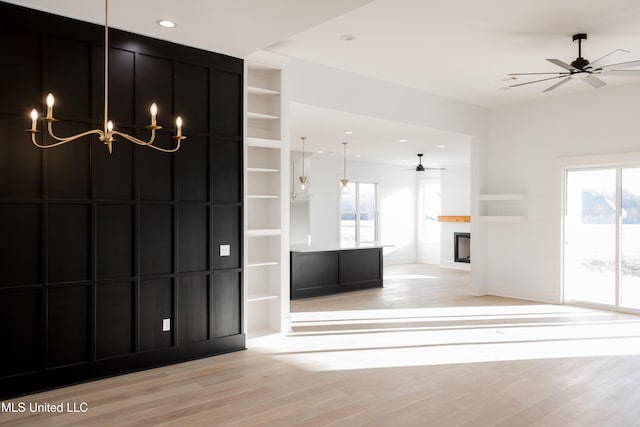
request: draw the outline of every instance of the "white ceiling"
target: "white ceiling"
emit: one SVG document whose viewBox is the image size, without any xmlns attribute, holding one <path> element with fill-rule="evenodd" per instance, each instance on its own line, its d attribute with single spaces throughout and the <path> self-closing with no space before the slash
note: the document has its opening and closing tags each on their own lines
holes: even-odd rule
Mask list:
<svg viewBox="0 0 640 427">
<path fill-rule="evenodd" d="M 349 161 L 358 161 L 391 164 L 402 166 L 399 170 L 417 165 L 418 161 L 417 153 L 424 153 L 422 165 L 434 167 L 470 163 L 470 136 L 458 135 L 411 125 L 297 103 L 291 103 L 290 108 L 290 131 L 291 150 L 302 151 L 302 142 L 300 137 L 306 137 L 305 150 L 318 156 L 343 159 L 343 141 L 348 142 L 347 155 Z M 352 131 L 352 135 L 346 135 L 344 131 Z M 407 139 L 407 142 L 400 142 L 400 139 Z M 318 155 L 318 149 L 325 152 Z"/>
<path fill-rule="evenodd" d="M 506 90 L 506 74 L 512 72 L 556 72 L 562 69 L 544 60 L 551 57 L 570 63 L 577 55 L 577 45 L 570 40 L 574 33 L 585 32 L 590 36 L 583 46 L 583 57 L 593 60 L 615 49 L 627 49 L 632 53 L 615 55 L 614 62 L 640 59 L 640 3 L 636 0 L 543 0 L 533 1 L 491 0 L 228 0 L 109 0 L 110 26 L 148 36 L 240 57 L 265 49 L 423 91 L 483 106 L 490 107 L 583 91 L 597 90 L 576 79 L 552 92 L 543 94 L 547 82 Z M 316 109 L 298 104 L 290 106 L 292 146 L 303 133 L 312 140 L 341 148 L 338 137 L 350 121 L 352 128 L 364 123 L 363 130 L 352 137 L 354 151 L 361 151 L 362 159 L 397 163 L 418 151 L 424 151 L 426 163 L 450 164 L 463 162 L 463 158 L 454 159 L 433 148 L 441 140 L 464 142 L 462 138 L 412 126 Z M 104 2 L 100 0 L 8 0 L 13 3 L 100 24 L 104 23 Z M 610 86 L 640 81 L 640 78 L 602 77 Z M 169 31 L 154 24 L 160 17 L 177 21 L 178 27 Z M 401 152 L 396 142 L 400 135 L 415 135 Z M 339 39 L 344 34 L 354 35 L 354 40 L 346 42 Z"/>
</svg>

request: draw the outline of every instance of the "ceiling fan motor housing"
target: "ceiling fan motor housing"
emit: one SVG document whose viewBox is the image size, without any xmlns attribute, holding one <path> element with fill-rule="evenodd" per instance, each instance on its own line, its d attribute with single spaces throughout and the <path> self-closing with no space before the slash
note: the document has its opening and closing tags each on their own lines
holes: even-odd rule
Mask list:
<svg viewBox="0 0 640 427">
<path fill-rule="evenodd" d="M 579 44 L 579 48 L 578 57 L 572 63 L 571 61 L 571 66 L 581 70 L 588 66 L 590 62 L 581 56 L 581 45 L 582 41 L 587 39 L 587 33 L 581 33 L 573 35 L 572 39 L 574 42 L 577 40 Z"/>
</svg>

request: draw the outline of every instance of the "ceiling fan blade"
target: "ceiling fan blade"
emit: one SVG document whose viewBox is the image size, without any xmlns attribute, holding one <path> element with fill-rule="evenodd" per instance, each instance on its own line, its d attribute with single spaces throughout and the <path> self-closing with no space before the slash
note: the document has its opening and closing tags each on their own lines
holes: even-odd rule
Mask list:
<svg viewBox="0 0 640 427">
<path fill-rule="evenodd" d="M 544 81 L 552 80 L 564 77 L 568 76 L 566 75 L 568 74 L 563 74 L 559 76 L 558 76 L 541 79 L 528 82 L 511 85 L 508 87 L 514 87 L 526 85 Z"/>
<path fill-rule="evenodd" d="M 599 88 L 607 85 L 606 84 L 606 83 L 597 77 L 593 75 L 590 74 L 582 79 L 584 81 L 588 84 L 594 88 Z"/>
<path fill-rule="evenodd" d="M 603 71 L 600 73 L 598 73 L 598 75 L 607 76 L 640 76 L 640 70 L 606 70 L 608 71 Z"/>
<path fill-rule="evenodd" d="M 446 168 L 442 168 L 428 167 L 423 168 L 426 170 L 446 170 Z"/>
<path fill-rule="evenodd" d="M 537 73 L 510 73 L 506 75 L 509 76 L 514 76 L 533 75 L 550 75 L 554 74 L 555 75 L 566 74 L 568 75 L 570 73 L 558 72 L 539 72 Z"/>
<path fill-rule="evenodd" d="M 580 69 L 573 67 L 573 66 L 562 61 L 557 59 L 551 59 L 547 58 L 546 60 L 554 64 L 570 71 L 580 71 Z"/>
<path fill-rule="evenodd" d="M 566 83 L 571 80 L 572 80 L 573 76 L 569 76 L 559 82 L 544 90 L 543 93 L 546 92 L 548 92 L 555 89 L 560 86 Z"/>
<path fill-rule="evenodd" d="M 600 67 L 603 71 L 614 67 L 619 68 L 628 68 L 640 66 L 640 60 L 636 60 L 632 61 L 606 65 Z"/>
<path fill-rule="evenodd" d="M 617 49 L 613 51 L 591 62 L 589 65 L 592 69 L 596 69 L 601 67 L 605 59 L 614 54 L 618 52 L 630 53 L 629 52 L 628 50 L 621 49 Z"/>
</svg>

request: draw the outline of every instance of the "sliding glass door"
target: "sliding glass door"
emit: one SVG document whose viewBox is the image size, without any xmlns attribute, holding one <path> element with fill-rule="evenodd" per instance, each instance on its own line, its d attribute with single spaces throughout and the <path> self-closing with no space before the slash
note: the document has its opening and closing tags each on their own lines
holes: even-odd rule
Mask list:
<svg viewBox="0 0 640 427">
<path fill-rule="evenodd" d="M 640 309 L 640 168 L 627 168 L 621 170 L 621 230 L 620 235 L 621 239 L 620 252 L 621 263 L 620 280 L 620 306 L 629 308 Z"/>
<path fill-rule="evenodd" d="M 566 171 L 565 192 L 564 245 L 564 300 L 617 307 L 640 309 L 640 168 L 612 167 L 608 168 L 581 170 L 570 170 Z"/>
</svg>

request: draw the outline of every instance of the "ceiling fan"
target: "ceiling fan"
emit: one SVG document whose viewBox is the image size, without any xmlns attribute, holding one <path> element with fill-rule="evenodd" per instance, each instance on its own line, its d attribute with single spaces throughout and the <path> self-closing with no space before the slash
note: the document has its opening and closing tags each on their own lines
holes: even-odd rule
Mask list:
<svg viewBox="0 0 640 427">
<path fill-rule="evenodd" d="M 595 88 L 603 87 L 607 84 L 596 76 L 640 76 L 640 70 L 623 70 L 623 69 L 640 66 L 640 60 L 605 65 L 605 60 L 614 53 L 621 52 L 630 52 L 623 49 L 617 49 L 591 62 L 582 57 L 581 46 L 582 41 L 587 39 L 587 34 L 583 33 L 579 33 L 572 36 L 573 41 L 578 41 L 578 57 L 569 64 L 558 59 L 546 59 L 550 62 L 566 70 L 561 72 L 521 73 L 512 73 L 507 75 L 513 78 L 520 76 L 553 75 L 555 76 L 532 81 L 511 85 L 508 87 L 516 87 L 556 79 L 562 79 L 542 92 L 549 92 L 577 77 L 581 77 L 584 82 Z"/>
<path fill-rule="evenodd" d="M 419 159 L 419 163 L 415 168 L 405 169 L 403 170 L 407 171 L 410 170 L 414 170 L 417 172 L 423 172 L 427 170 L 446 170 L 446 168 L 444 168 L 424 167 L 421 162 L 422 161 L 423 153 L 418 153 L 417 155 Z"/>
</svg>

